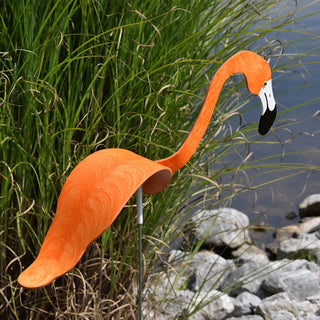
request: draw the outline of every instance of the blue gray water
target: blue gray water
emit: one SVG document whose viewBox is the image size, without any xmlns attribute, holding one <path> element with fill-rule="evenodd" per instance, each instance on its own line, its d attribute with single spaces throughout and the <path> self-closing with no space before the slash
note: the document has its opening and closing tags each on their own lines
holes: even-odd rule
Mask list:
<svg viewBox="0 0 320 320">
<path fill-rule="evenodd" d="M 320 62 L 320 34 L 320 2 L 316 3 L 309 1 L 299 1 L 298 6 L 302 7 L 307 4 L 312 4 L 297 13 L 296 17 L 307 15 L 319 11 L 314 15 L 302 19 L 286 27 L 286 30 L 268 37 L 267 41 L 278 41 L 282 43 L 296 41 L 284 50 L 282 59 L 270 61 L 271 65 L 283 63 L 287 59 L 291 59 L 301 56 L 301 52 L 309 51 L 314 53 L 309 58 L 300 58 L 298 63 L 290 68 L 285 72 L 273 72 L 274 93 L 279 107 L 279 112 L 275 129 L 271 134 L 261 139 L 259 144 L 252 144 L 251 149 L 256 160 L 274 154 L 280 154 L 274 159 L 263 162 L 273 164 L 286 163 L 295 163 L 306 164 L 310 166 L 320 166 L 320 150 L 319 146 L 320 130 L 320 119 L 315 114 L 320 111 Z M 320 193 L 320 171 L 319 170 L 295 170 L 289 171 L 281 170 L 255 178 L 250 178 L 250 185 L 255 186 L 265 182 L 275 180 L 273 183 L 248 191 L 233 198 L 231 206 L 248 214 L 251 220 L 266 224 L 271 228 L 275 228 L 294 223 L 298 220 L 287 220 L 286 215 L 290 212 L 298 213 L 299 203 L 307 196 L 314 193 Z M 266 243 L 272 240 L 272 230 L 264 233 L 254 233 L 253 237 L 260 243 Z M 292 10 L 295 0 L 281 0 L 279 4 L 283 10 L 287 10 L 288 5 Z M 257 114 L 252 115 L 248 114 L 243 115 L 247 121 L 257 121 Z M 295 173 L 301 172 L 284 180 L 276 181 L 279 177 Z M 247 173 L 250 175 L 265 172 L 265 169 L 257 169 Z M 292 110 L 285 114 L 281 114 L 281 111 L 301 105 L 299 108 Z M 270 141 L 280 141 L 274 145 L 266 144 Z M 281 14 L 281 10 L 278 11 L 274 15 Z M 282 126 L 277 128 L 277 124 Z"/>
</svg>

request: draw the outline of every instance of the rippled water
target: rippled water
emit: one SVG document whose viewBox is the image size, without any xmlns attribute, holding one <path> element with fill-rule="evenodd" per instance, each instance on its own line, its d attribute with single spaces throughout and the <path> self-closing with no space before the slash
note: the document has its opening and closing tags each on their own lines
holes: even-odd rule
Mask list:
<svg viewBox="0 0 320 320">
<path fill-rule="evenodd" d="M 280 154 L 276 159 L 269 160 L 269 163 L 276 163 L 285 162 L 311 164 L 320 167 L 320 150 L 319 146 L 320 130 L 320 120 L 314 114 L 320 110 L 320 62 L 320 35 L 320 12 L 312 16 L 307 17 L 286 27 L 289 31 L 284 31 L 276 35 L 274 39 L 268 38 L 268 41 L 278 40 L 283 43 L 289 41 L 300 39 L 297 43 L 284 51 L 284 56 L 276 63 L 281 63 L 284 59 L 296 56 L 300 52 L 313 51 L 311 57 L 301 59 L 300 64 L 289 69 L 287 73 L 273 73 L 274 92 L 280 111 L 291 108 L 310 100 L 316 99 L 303 106 L 277 117 L 278 124 L 288 120 L 294 121 L 295 125 L 284 126 L 275 130 L 271 135 L 262 138 L 260 142 L 275 141 L 281 141 L 275 146 L 264 143 L 253 145 L 250 150 L 254 152 L 255 160 L 273 154 Z M 251 220 L 263 223 L 275 228 L 294 223 L 299 219 L 289 220 L 285 216 L 290 212 L 298 212 L 299 203 L 307 196 L 314 193 L 320 193 L 320 172 L 311 170 L 305 171 L 301 170 L 299 174 L 287 179 L 273 182 L 269 185 L 246 192 L 233 198 L 231 206 L 248 214 Z M 254 186 L 263 182 L 275 180 L 281 176 L 291 174 L 299 171 L 281 171 L 251 179 L 250 184 Z M 257 242 L 264 243 L 271 242 L 273 230 L 262 233 L 255 232 L 253 236 Z M 299 12 L 296 16 L 303 16 L 320 10 L 320 1 Z M 301 32 L 313 33 L 318 36 L 310 40 L 300 38 L 304 36 Z M 283 9 L 295 3 L 295 1 L 283 0 L 279 4 Z M 250 116 L 245 114 L 247 121 L 257 121 L 257 115 Z M 256 169 L 248 173 L 249 175 L 258 173 L 263 170 Z M 312 1 L 300 1 L 299 7 L 312 2 Z M 290 155 L 290 151 L 296 154 Z"/>
</svg>

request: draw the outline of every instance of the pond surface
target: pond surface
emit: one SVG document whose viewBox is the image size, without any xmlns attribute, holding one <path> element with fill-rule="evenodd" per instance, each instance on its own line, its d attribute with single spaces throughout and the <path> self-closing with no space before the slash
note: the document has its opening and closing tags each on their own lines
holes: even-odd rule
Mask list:
<svg viewBox="0 0 320 320">
<path fill-rule="evenodd" d="M 285 73 L 273 72 L 273 79 L 274 92 L 278 107 L 278 113 L 276 125 L 272 133 L 262 138 L 258 144 L 251 145 L 250 149 L 254 154 L 255 160 L 272 155 L 279 155 L 274 158 L 263 162 L 264 163 L 276 164 L 283 163 L 283 169 L 263 174 L 254 178 L 250 178 L 249 184 L 254 188 L 234 197 L 229 205 L 249 215 L 252 222 L 265 224 L 271 228 L 266 232 L 254 232 L 253 239 L 261 244 L 266 244 L 271 241 L 274 229 L 286 225 L 296 223 L 299 219 L 287 220 L 286 215 L 291 212 L 298 213 L 298 206 L 306 196 L 316 193 L 320 193 L 320 173 L 319 168 L 305 170 L 301 169 L 285 170 L 285 164 L 304 164 L 310 166 L 320 166 L 320 117 L 316 115 L 320 110 L 320 12 L 302 19 L 284 28 L 288 29 L 274 35 L 274 39 L 268 37 L 268 41 L 278 40 L 282 43 L 296 41 L 295 44 L 284 50 L 282 58 L 277 61 L 271 61 L 270 65 L 283 63 L 287 59 L 292 59 L 301 56 L 298 63 L 288 69 Z M 299 1 L 299 8 L 311 3 L 313 4 L 297 13 L 296 18 L 320 11 L 320 2 L 316 3 L 309 1 Z M 287 6 L 292 8 L 295 1 L 283 0 L 278 3 L 283 10 L 288 10 Z M 249 176 L 258 174 L 267 170 L 263 169 L 256 169 L 248 172 Z M 245 115 L 246 121 L 257 121 L 257 115 Z M 301 52 L 313 52 L 311 56 L 306 58 L 302 57 Z M 267 181 L 275 181 L 267 185 L 255 187 Z M 294 175 L 283 180 L 278 179 L 288 175 Z M 271 141 L 278 141 L 278 144 L 267 144 Z M 286 113 L 281 115 L 281 111 L 291 109 Z"/>
</svg>

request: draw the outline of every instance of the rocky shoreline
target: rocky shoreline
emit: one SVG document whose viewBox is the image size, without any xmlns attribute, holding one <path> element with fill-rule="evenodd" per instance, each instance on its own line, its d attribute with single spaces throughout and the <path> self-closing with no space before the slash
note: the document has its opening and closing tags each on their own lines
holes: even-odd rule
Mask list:
<svg viewBox="0 0 320 320">
<path fill-rule="evenodd" d="M 247 215 L 232 208 L 224 208 L 217 210 L 205 210 L 197 212 L 193 217 L 194 226 L 186 236 L 195 245 L 201 243 L 198 250 L 189 251 L 185 249 L 171 251 L 164 263 L 165 271 L 149 276 L 144 294 L 143 320 L 164 320 L 181 319 L 204 320 L 320 320 L 320 193 L 306 198 L 300 206 L 300 223 L 277 229 L 274 242 L 268 245 L 266 250 L 259 249 L 252 242 L 249 235 L 250 224 Z"/>
</svg>

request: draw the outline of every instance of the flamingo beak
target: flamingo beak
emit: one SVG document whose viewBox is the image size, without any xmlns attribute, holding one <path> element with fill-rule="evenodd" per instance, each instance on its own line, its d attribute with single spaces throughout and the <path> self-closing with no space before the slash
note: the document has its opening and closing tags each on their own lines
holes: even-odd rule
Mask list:
<svg viewBox="0 0 320 320">
<path fill-rule="evenodd" d="M 266 81 L 262 89 L 260 90 L 259 95 L 262 105 L 262 114 L 260 119 L 259 126 L 258 130 L 261 135 L 265 135 L 268 132 L 272 125 L 276 117 L 277 111 L 276 104 L 273 93 L 272 86 L 272 81 L 271 79 L 268 81 Z"/>
</svg>

